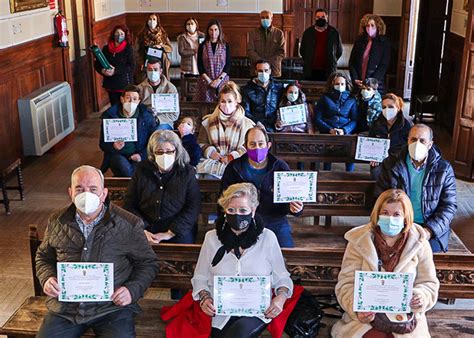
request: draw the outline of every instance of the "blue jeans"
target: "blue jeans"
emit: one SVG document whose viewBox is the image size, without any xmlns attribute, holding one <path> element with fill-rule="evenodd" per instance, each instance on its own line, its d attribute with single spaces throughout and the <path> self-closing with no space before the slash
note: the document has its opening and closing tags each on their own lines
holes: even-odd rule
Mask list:
<svg viewBox="0 0 474 338">
<path fill-rule="evenodd" d="M 211 338 L 240 338 L 244 337 L 253 338 L 259 337 L 261 333 L 265 330 L 267 324 L 260 319 L 256 317 L 238 317 L 234 316 L 230 318 L 230 319 L 222 329 L 212 328 Z"/>
<path fill-rule="evenodd" d="M 286 217 L 283 221 L 273 222 L 269 222 L 265 221 L 265 227 L 268 229 L 273 231 L 277 237 L 280 247 L 285 248 L 293 248 L 294 244 L 291 232 L 292 232 L 291 228 Z"/>
<path fill-rule="evenodd" d="M 346 163 L 346 170 L 347 172 L 351 172 L 354 171 L 355 167 L 355 164 L 353 163 Z M 323 164 L 323 170 L 324 170 L 328 171 L 332 169 L 331 168 L 332 163 L 328 163 L 326 162 L 324 163 Z"/>
<path fill-rule="evenodd" d="M 167 124 L 161 124 L 157 126 L 156 129 L 157 130 L 173 130 L 173 127 L 171 125 Z"/>
<path fill-rule="evenodd" d="M 131 177 L 135 171 L 135 167 L 137 162 L 130 160 L 125 156 L 120 154 L 115 154 L 111 156 L 110 163 L 110 168 L 112 171 L 115 177 Z"/>
<path fill-rule="evenodd" d="M 127 338 L 136 336 L 135 329 L 135 324 L 134 320 L 135 314 L 132 310 L 125 308 L 82 324 L 77 324 L 73 323 L 68 320 L 58 316 L 52 312 L 48 312 L 45 317 L 38 333 L 37 337 L 42 338 L 79 338 L 90 328 L 92 328 L 96 336 L 102 338 Z"/>
</svg>

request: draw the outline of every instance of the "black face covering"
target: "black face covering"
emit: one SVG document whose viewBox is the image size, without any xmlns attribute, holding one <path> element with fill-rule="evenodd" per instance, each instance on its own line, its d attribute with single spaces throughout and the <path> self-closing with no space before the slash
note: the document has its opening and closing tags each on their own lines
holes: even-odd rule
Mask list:
<svg viewBox="0 0 474 338">
<path fill-rule="evenodd" d="M 252 214 L 245 215 L 231 214 L 226 214 L 226 221 L 233 230 L 239 231 L 247 229 L 252 222 L 253 218 Z"/>
<path fill-rule="evenodd" d="M 318 18 L 315 22 L 316 26 L 322 28 L 326 26 L 327 22 L 327 20 L 323 18 Z"/>
</svg>

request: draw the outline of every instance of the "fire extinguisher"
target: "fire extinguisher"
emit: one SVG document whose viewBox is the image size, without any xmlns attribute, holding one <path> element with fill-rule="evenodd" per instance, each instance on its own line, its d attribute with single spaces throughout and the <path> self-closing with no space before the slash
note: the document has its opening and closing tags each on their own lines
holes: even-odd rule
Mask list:
<svg viewBox="0 0 474 338">
<path fill-rule="evenodd" d="M 58 10 L 60 11 L 56 14 L 54 18 L 56 30 L 58 35 L 58 44 L 59 46 L 64 48 L 68 47 L 68 38 L 69 32 L 67 29 L 66 19 L 61 10 Z"/>
</svg>

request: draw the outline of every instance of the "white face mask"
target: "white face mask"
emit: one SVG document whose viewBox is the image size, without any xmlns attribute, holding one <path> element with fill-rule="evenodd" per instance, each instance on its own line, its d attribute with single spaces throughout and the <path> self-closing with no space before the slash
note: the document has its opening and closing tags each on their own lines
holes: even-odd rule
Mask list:
<svg viewBox="0 0 474 338">
<path fill-rule="evenodd" d="M 295 102 L 298 98 L 298 93 L 295 93 L 291 92 L 287 94 L 287 98 L 289 102 Z"/>
<path fill-rule="evenodd" d="M 418 161 L 422 161 L 427 157 L 428 153 L 429 150 L 427 146 L 423 144 L 419 141 L 409 144 L 408 148 L 410 156 L 413 160 Z"/>
<path fill-rule="evenodd" d="M 147 71 L 147 76 L 150 81 L 154 83 L 160 81 L 160 77 L 161 75 L 159 71 Z"/>
<path fill-rule="evenodd" d="M 186 29 L 189 33 L 194 34 L 196 31 L 196 25 L 194 24 L 187 24 L 186 27 Z"/>
<path fill-rule="evenodd" d="M 90 215 L 94 213 L 94 212 L 98 210 L 101 204 L 100 198 L 95 194 L 88 192 L 83 192 L 77 195 L 76 195 L 74 199 L 74 203 L 77 209 L 86 215 Z"/>
<path fill-rule="evenodd" d="M 132 102 L 125 102 L 123 105 L 124 115 L 125 115 L 129 117 L 133 116 L 138 106 L 138 103 Z"/>
<path fill-rule="evenodd" d="M 268 82 L 270 78 L 270 74 L 265 72 L 258 72 L 258 80 L 262 83 L 266 83 Z"/>
<path fill-rule="evenodd" d="M 373 90 L 363 89 L 361 92 L 361 94 L 364 100 L 367 100 L 373 97 L 374 93 L 374 91 Z"/>
<path fill-rule="evenodd" d="M 396 108 L 384 108 L 382 112 L 384 116 L 387 120 L 391 120 L 396 116 L 398 112 Z"/>
<path fill-rule="evenodd" d="M 345 91 L 346 89 L 346 85 L 344 84 L 336 84 L 335 86 L 334 84 L 334 89 L 337 91 L 341 92 L 341 93 Z"/>
<path fill-rule="evenodd" d="M 192 131 L 193 127 L 190 125 L 186 123 L 182 123 L 178 126 L 178 130 L 180 134 L 182 137 L 188 135 L 192 133 Z"/>
<path fill-rule="evenodd" d="M 148 20 L 148 25 L 150 29 L 155 29 L 157 25 L 157 21 L 155 20 Z"/>
<path fill-rule="evenodd" d="M 173 154 L 164 154 L 160 155 L 155 155 L 155 161 L 159 168 L 164 171 L 168 171 L 173 165 L 175 161 L 175 155 Z"/>
</svg>

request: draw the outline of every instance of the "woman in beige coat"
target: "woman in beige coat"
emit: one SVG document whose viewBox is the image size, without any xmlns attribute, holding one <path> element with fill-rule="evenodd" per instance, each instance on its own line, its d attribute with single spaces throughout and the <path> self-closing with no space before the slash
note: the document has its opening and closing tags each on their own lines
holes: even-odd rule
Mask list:
<svg viewBox="0 0 474 338">
<path fill-rule="evenodd" d="M 339 303 L 345 312 L 342 318 L 332 328 L 332 337 L 361 337 L 365 338 L 376 337 L 430 337 L 425 313 L 435 305 L 438 294 L 439 285 L 433 260 L 433 256 L 429 243 L 426 238 L 426 231 L 420 226 L 413 223 L 413 210 L 409 197 L 400 189 L 390 189 L 380 195 L 376 202 L 368 224 L 353 229 L 346 233 L 345 238 L 348 242 L 335 291 Z M 381 263 L 381 271 L 414 273 L 413 296 L 410 303 L 411 309 L 415 316 L 417 323 L 416 328 L 410 333 L 403 334 L 387 333 L 376 330 L 371 324 L 374 320 L 375 314 L 371 312 L 353 312 L 353 305 L 355 270 L 368 271 L 379 271 L 379 259 Z"/>
</svg>

